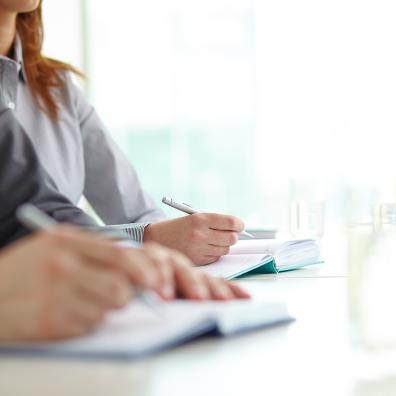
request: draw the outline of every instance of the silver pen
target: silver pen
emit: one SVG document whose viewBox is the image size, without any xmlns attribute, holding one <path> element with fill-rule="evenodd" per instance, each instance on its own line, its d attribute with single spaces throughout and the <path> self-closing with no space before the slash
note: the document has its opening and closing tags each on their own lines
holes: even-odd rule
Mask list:
<svg viewBox="0 0 396 396">
<path fill-rule="evenodd" d="M 163 196 L 162 202 L 167 205 L 183 212 L 187 214 L 193 214 L 200 213 L 200 211 L 193 208 L 189 205 L 184 203 L 179 203 L 170 198 L 164 197 Z M 246 236 L 250 238 L 255 238 L 254 236 L 245 231 L 243 231 L 238 234 Z"/>
<path fill-rule="evenodd" d="M 49 231 L 60 224 L 32 204 L 24 204 L 18 208 L 16 214 L 18 219 L 23 225 L 32 230 L 42 230 Z M 155 291 L 143 289 L 132 285 L 132 292 L 135 297 L 149 307 L 153 311 L 163 317 L 165 313 L 163 308 L 165 304 Z"/>
</svg>

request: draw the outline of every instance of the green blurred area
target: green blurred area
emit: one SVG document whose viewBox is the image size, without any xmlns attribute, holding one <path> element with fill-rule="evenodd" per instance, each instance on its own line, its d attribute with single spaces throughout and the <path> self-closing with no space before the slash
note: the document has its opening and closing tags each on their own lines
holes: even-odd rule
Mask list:
<svg viewBox="0 0 396 396">
<path fill-rule="evenodd" d="M 144 187 L 160 205 L 162 197 L 167 196 L 189 203 L 193 206 L 206 211 L 216 211 L 233 214 L 244 217 L 250 215 L 256 199 L 249 194 L 255 190 L 254 155 L 254 127 L 250 126 L 221 128 L 217 127 L 193 128 L 133 129 L 115 130 L 114 136 L 137 171 Z M 178 215 L 173 209 L 165 209 L 170 216 Z"/>
</svg>

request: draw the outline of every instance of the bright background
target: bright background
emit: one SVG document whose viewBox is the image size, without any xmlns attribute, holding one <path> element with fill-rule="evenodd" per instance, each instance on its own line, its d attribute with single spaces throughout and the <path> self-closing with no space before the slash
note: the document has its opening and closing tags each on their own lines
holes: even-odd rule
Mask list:
<svg viewBox="0 0 396 396">
<path fill-rule="evenodd" d="M 396 126 L 396 52 L 394 48 L 396 4 L 393 0 L 115 0 L 110 2 L 103 0 L 44 0 L 47 33 L 46 52 L 83 68 L 89 78 L 86 88 L 87 94 L 112 133 L 138 171 L 145 187 L 159 203 L 162 195 L 169 195 L 206 210 L 217 210 L 242 216 L 250 225 L 287 226 L 289 200 L 294 199 L 326 200 L 328 217 L 333 222 L 366 219 L 374 202 L 396 202 L 395 136 Z"/>
</svg>

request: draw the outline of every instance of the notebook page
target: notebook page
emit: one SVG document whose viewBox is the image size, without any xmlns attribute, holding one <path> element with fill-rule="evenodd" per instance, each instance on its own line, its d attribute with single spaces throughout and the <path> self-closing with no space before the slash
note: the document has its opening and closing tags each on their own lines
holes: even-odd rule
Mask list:
<svg viewBox="0 0 396 396">
<path fill-rule="evenodd" d="M 235 245 L 231 247 L 230 251 L 230 255 L 241 254 L 248 254 L 275 255 L 276 252 L 281 246 L 285 241 L 277 239 L 264 239 L 258 240 L 241 240 Z"/>
<path fill-rule="evenodd" d="M 267 256 L 269 260 L 269 257 L 264 254 L 232 254 L 225 256 L 223 256 L 216 262 L 205 266 L 197 267 L 202 271 L 208 274 L 215 277 L 221 277 L 227 279 L 233 278 L 257 267 L 261 265 Z"/>
<path fill-rule="evenodd" d="M 309 264 L 314 264 L 320 262 L 320 249 L 318 243 L 314 240 L 302 240 L 297 243 L 283 246 L 277 253 L 275 257 L 278 268 L 292 268 L 302 266 Z"/>
<path fill-rule="evenodd" d="M 231 247 L 230 254 L 260 254 L 258 253 L 269 254 L 274 256 L 280 252 L 293 252 L 303 246 L 311 246 L 317 243 L 316 241 L 311 239 L 289 239 L 291 240 L 283 239 L 258 239 L 254 240 L 250 239 L 251 240 L 241 240 L 235 245 Z"/>
</svg>

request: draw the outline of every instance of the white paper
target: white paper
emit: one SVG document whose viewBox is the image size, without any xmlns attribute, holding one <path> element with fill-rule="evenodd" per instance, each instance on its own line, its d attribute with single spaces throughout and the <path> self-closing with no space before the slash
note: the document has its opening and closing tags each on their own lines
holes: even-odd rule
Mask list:
<svg viewBox="0 0 396 396">
<path fill-rule="evenodd" d="M 232 254 L 225 256 L 221 257 L 217 262 L 204 266 L 199 267 L 200 270 L 206 273 L 211 276 L 224 278 L 229 279 L 245 272 L 252 269 L 260 263 L 265 259 L 265 255 L 261 254 Z"/>
<path fill-rule="evenodd" d="M 241 240 L 235 245 L 231 247 L 230 252 L 231 255 L 242 254 L 261 254 L 262 256 L 268 254 L 274 256 L 284 242 L 278 239 L 256 239 L 254 240 Z"/>
</svg>

